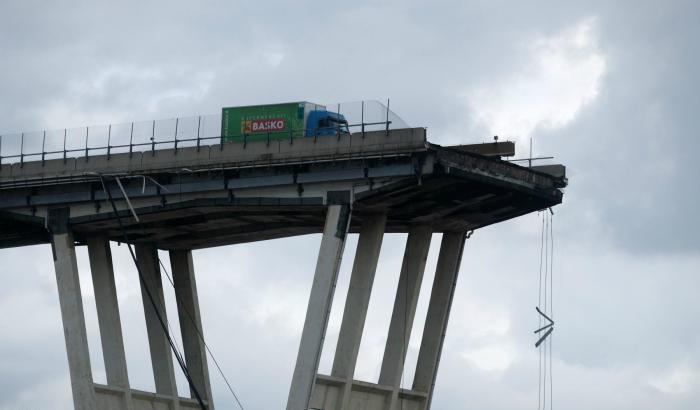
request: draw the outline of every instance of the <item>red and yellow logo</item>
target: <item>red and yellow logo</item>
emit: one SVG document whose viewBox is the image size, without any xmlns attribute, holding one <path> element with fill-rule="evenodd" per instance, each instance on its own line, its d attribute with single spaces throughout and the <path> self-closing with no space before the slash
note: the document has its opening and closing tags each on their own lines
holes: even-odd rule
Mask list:
<svg viewBox="0 0 700 410">
<path fill-rule="evenodd" d="M 241 131 L 245 134 L 261 133 L 272 132 L 280 132 L 285 130 L 286 124 L 286 119 L 282 118 L 275 118 L 273 119 L 266 119 L 246 120 L 242 122 Z"/>
</svg>

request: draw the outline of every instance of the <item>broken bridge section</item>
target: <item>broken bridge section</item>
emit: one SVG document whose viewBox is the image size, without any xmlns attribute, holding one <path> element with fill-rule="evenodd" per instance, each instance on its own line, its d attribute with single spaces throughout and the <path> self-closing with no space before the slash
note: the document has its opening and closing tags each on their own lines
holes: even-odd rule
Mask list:
<svg viewBox="0 0 700 410">
<path fill-rule="evenodd" d="M 199 336 L 202 332 L 191 250 L 315 233 L 323 234 L 288 401 L 287 410 L 326 409 L 429 409 L 465 239 L 468 232 L 561 203 L 566 180 L 563 166 L 525 167 L 500 159 L 512 151 L 512 142 L 448 147 L 428 143 L 424 128 L 409 128 L 325 137 L 261 142 L 229 142 L 212 145 L 0 165 L 0 248 L 52 243 L 76 409 L 198 408 L 198 403 L 174 387 L 174 365 L 156 318 L 165 314 L 159 268 L 152 258 L 155 250 L 167 250 L 179 268 L 175 280 L 182 326 L 185 360 L 207 408 L 213 408 L 206 356 Z M 155 295 L 156 304 L 145 312 L 157 392 L 148 393 L 130 389 L 124 354 L 109 246 L 109 241 L 124 241 L 120 220 L 147 279 L 141 285 Z M 353 377 L 383 234 L 400 232 L 409 233 L 378 384 L 356 381 Z M 96 385 L 92 380 L 74 247 L 88 245 L 96 295 L 101 295 L 97 306 L 108 385 Z M 444 233 L 413 388 L 400 389 L 401 376 L 432 233 Z M 347 233 L 360 233 L 332 374 L 316 374 Z M 112 196 L 118 211 L 114 213 L 107 197 Z"/>
</svg>

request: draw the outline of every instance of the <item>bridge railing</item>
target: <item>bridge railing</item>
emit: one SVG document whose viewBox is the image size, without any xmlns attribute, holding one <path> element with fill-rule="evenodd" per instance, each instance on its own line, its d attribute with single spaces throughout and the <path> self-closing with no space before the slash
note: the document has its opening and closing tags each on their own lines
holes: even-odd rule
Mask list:
<svg viewBox="0 0 700 410">
<path fill-rule="evenodd" d="M 218 145 L 222 143 L 221 132 L 222 114 L 206 115 L 83 127 L 7 134 L 0 135 L 0 164 L 22 163 L 32 161 L 41 161 L 123 153 L 154 151 L 164 149 Z M 348 121 L 348 128 L 351 133 L 361 133 L 380 130 L 388 131 L 410 127 L 390 109 L 388 100 L 386 105 L 377 101 L 359 101 L 327 105 L 325 109 L 343 114 Z M 305 138 L 306 130 L 291 130 L 289 138 L 291 144 L 297 138 Z M 233 139 L 246 143 L 248 136 L 242 135 Z M 317 134 L 321 129 L 314 129 L 309 133 Z"/>
</svg>

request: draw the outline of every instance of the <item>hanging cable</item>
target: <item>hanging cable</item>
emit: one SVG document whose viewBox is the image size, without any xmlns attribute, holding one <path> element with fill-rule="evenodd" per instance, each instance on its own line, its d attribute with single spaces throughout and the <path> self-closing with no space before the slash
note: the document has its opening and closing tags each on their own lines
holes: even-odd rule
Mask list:
<svg viewBox="0 0 700 410">
<path fill-rule="evenodd" d="M 549 220 L 545 211 L 545 252 L 544 279 L 543 306 L 545 314 L 548 312 L 548 286 L 547 286 L 549 266 L 548 262 L 549 250 Z M 547 342 L 542 345 L 544 359 L 543 374 L 543 397 L 542 404 L 543 410 L 546 409 L 547 399 L 547 358 L 548 360 L 547 351 Z M 551 328 L 549 334 L 551 334 Z"/>
<path fill-rule="evenodd" d="M 168 193 L 168 189 L 151 177 L 146 175 L 137 175 L 115 174 L 108 175 L 90 172 L 85 174 L 95 175 L 99 177 L 102 183 L 103 188 L 107 194 L 103 177 L 108 176 L 114 177 L 124 197 L 135 220 L 139 222 L 138 216 L 132 206 L 120 179 L 135 178 L 141 178 L 143 183 L 142 188 L 142 193 L 145 192 L 146 180 L 150 181 L 164 191 Z M 193 324 L 198 336 L 204 345 L 209 355 L 212 359 L 218 371 L 237 404 L 243 410 L 245 410 L 241 402 L 224 373 L 213 353 L 205 341 L 191 314 L 187 309 L 183 309 L 189 319 Z M 174 283 L 158 254 L 156 253 L 158 261 L 170 283 L 174 287 Z M 180 357 L 182 357 L 182 351 L 174 338 L 173 341 Z M 172 333 L 169 321 L 166 320 L 168 330 Z M 179 296 L 175 293 L 176 298 L 180 300 Z M 186 169 L 182 169 L 186 171 L 193 172 Z"/>
<path fill-rule="evenodd" d="M 245 410 L 243 406 L 220 366 L 209 346 L 206 342 L 195 320 L 187 309 L 183 309 L 186 315 L 191 322 L 199 338 L 202 342 L 207 352 L 212 359 L 218 371 L 241 410 Z M 175 287 L 173 279 L 168 272 L 161 259 L 157 258 L 161 267 L 171 285 Z M 180 296 L 175 292 L 176 299 L 181 302 Z"/>
<path fill-rule="evenodd" d="M 538 309 L 541 305 L 542 293 L 542 275 L 543 263 L 544 245 L 545 223 L 545 216 L 543 212 L 542 216 L 541 239 L 540 259 L 539 272 L 538 304 Z M 538 349 L 539 362 L 538 365 L 538 405 L 537 409 L 540 410 L 541 408 L 541 403 L 542 399 L 541 395 L 542 387 L 542 350 Z M 538 328 L 542 329 L 542 317 L 538 315 Z"/>
<path fill-rule="evenodd" d="M 549 410 L 553 409 L 552 345 L 552 336 L 554 328 L 553 311 L 553 262 L 554 258 L 553 229 L 553 212 L 549 207 L 549 213 L 543 212 L 542 221 L 539 275 L 538 305 L 536 309 L 538 316 L 539 328 L 533 332 L 537 334 L 542 333 L 534 345 L 538 350 L 539 361 L 538 368 L 538 410 L 546 410 L 549 395 Z M 543 320 L 549 322 L 543 326 Z"/>
<path fill-rule="evenodd" d="M 550 242 L 551 246 L 550 253 L 550 298 L 550 316 L 553 320 L 554 316 L 553 309 L 553 274 L 554 252 L 553 218 L 553 213 L 550 207 Z M 550 355 L 549 360 L 550 386 L 550 410 L 554 409 L 553 408 L 553 384 L 552 361 L 552 347 L 553 337 L 549 337 L 549 353 Z"/>
<path fill-rule="evenodd" d="M 110 190 L 107 187 L 103 176 L 99 175 L 102 186 L 106 193 L 118 223 L 123 238 L 123 242 L 126 244 L 136 268 L 141 282 L 158 320 L 169 344 L 184 375 L 188 382 L 190 388 L 202 410 L 207 410 L 207 406 L 204 403 L 199 392 L 196 387 L 181 355 L 177 349 L 173 340 L 168 330 L 168 326 L 164 320 L 158 308 L 154 298 L 143 275 L 134 251 L 129 242 L 127 233 L 120 216 Z M 125 200 L 129 201 L 117 177 L 115 177 L 117 183 L 125 196 Z M 129 202 L 130 210 L 134 211 Z"/>
</svg>

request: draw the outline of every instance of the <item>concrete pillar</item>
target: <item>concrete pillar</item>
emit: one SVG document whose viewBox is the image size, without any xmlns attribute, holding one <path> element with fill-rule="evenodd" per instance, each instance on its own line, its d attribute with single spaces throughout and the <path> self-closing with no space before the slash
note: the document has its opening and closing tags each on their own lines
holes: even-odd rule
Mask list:
<svg viewBox="0 0 700 410">
<path fill-rule="evenodd" d="M 346 409 L 349 404 L 354 373 L 364 327 L 373 284 L 386 223 L 386 214 L 377 214 L 367 216 L 361 227 L 347 296 L 343 313 L 343 317 L 341 326 L 332 369 L 332 375 L 346 380 L 339 402 L 339 409 Z"/>
<path fill-rule="evenodd" d="M 142 296 L 151 358 L 156 390 L 156 393 L 174 397 L 177 397 L 177 391 L 173 365 L 171 348 L 161 323 L 158 318 L 147 292 L 149 292 L 164 323 L 168 323 L 165 307 L 161 277 L 156 249 L 154 245 L 149 243 L 139 243 L 134 246 L 140 271 L 143 276 L 141 283 Z"/>
<path fill-rule="evenodd" d="M 115 283 L 112 258 L 109 240 L 105 237 L 90 237 L 87 242 L 99 326 L 106 376 L 108 385 L 124 388 L 125 393 L 126 409 L 133 409 L 131 398 L 121 323 Z"/>
<path fill-rule="evenodd" d="M 211 392 L 207 360 L 207 353 L 204 343 L 197 288 L 195 278 L 192 254 L 190 250 L 170 251 L 170 259 L 177 302 L 180 327 L 186 364 L 194 385 L 202 398 L 207 401 L 209 410 L 214 409 Z M 190 390 L 190 397 L 195 398 L 194 393 Z"/>
<path fill-rule="evenodd" d="M 425 409 L 429 409 L 443 344 L 447 328 L 452 301 L 456 284 L 466 236 L 464 232 L 451 232 L 443 235 L 428 311 L 413 384 L 413 390 L 429 393 Z"/>
<path fill-rule="evenodd" d="M 379 384 L 393 387 L 394 391 L 391 397 L 389 409 L 395 408 L 414 318 L 432 235 L 432 229 L 427 226 L 417 226 L 410 229 L 408 237 L 391 320 L 379 380 Z"/>
<path fill-rule="evenodd" d="M 329 205 L 312 285 L 296 363 L 294 371 L 287 404 L 287 410 L 308 410 L 309 403 L 317 372 L 337 278 L 338 270 L 340 266 L 346 236 L 350 217 L 349 205 Z"/>
<path fill-rule="evenodd" d="M 49 210 L 48 223 L 51 232 L 52 248 L 62 320 L 66 345 L 74 406 L 75 410 L 91 410 L 97 408 L 91 368 L 82 300 L 73 235 L 69 230 L 68 224 L 69 218 L 69 208 Z"/>
</svg>

